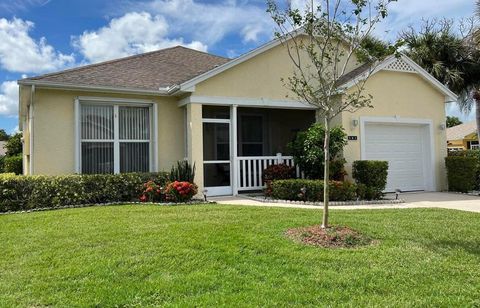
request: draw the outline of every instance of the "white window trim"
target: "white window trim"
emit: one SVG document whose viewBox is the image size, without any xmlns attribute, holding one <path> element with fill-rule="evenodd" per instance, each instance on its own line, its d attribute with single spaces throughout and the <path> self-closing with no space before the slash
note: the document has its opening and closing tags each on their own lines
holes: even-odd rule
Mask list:
<svg viewBox="0 0 480 308">
<path fill-rule="evenodd" d="M 82 174 L 81 157 L 81 103 L 114 105 L 114 114 L 118 114 L 118 106 L 150 107 L 150 129 L 151 129 L 149 142 L 150 148 L 150 153 L 149 172 L 158 172 L 158 118 L 158 107 L 156 103 L 150 100 L 121 98 L 103 97 L 99 97 L 79 96 L 74 99 L 75 147 L 74 153 L 75 167 L 75 173 Z M 118 137 L 118 131 L 119 127 L 118 122 L 118 117 L 114 117 L 115 124 L 114 125 L 115 132 L 114 133 L 115 139 L 113 140 L 114 144 L 114 160 L 115 162 L 119 161 L 119 143 L 127 140 L 120 140 Z M 120 173 L 120 164 L 114 164 L 114 174 Z M 144 140 L 128 140 L 128 142 L 147 142 Z"/>
<path fill-rule="evenodd" d="M 360 159 L 362 160 L 366 159 L 365 129 L 365 124 L 372 124 L 376 123 L 381 124 L 412 124 L 425 125 L 428 131 L 429 149 L 430 153 L 429 157 L 430 161 L 430 164 L 426 163 L 427 169 L 426 174 L 426 191 L 436 191 L 437 183 L 436 171 L 435 162 L 435 147 L 433 125 L 433 121 L 429 119 L 410 118 L 406 118 L 395 116 L 393 117 L 360 117 L 360 137 L 361 155 Z"/>
</svg>

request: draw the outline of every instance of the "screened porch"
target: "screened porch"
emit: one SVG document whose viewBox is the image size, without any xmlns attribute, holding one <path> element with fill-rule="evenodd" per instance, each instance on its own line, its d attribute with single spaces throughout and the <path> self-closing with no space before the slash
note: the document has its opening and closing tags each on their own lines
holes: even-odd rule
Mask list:
<svg viewBox="0 0 480 308">
<path fill-rule="evenodd" d="M 315 120 L 315 111 L 309 110 L 262 108 L 227 106 L 214 106 L 204 105 L 202 109 L 203 127 L 203 161 L 204 185 L 208 195 L 225 195 L 236 194 L 240 192 L 260 190 L 263 188 L 262 174 L 264 169 L 270 165 L 284 163 L 294 167 L 293 160 L 288 145 L 295 137 L 298 132 L 307 129 Z"/>
</svg>

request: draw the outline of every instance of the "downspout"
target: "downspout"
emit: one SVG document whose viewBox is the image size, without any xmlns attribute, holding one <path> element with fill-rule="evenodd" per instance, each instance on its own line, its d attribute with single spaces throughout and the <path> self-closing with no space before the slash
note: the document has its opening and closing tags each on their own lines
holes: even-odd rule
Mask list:
<svg viewBox="0 0 480 308">
<path fill-rule="evenodd" d="M 29 141 L 30 145 L 29 154 L 30 158 L 29 175 L 33 175 L 34 167 L 34 161 L 33 157 L 34 149 L 34 127 L 33 123 L 34 119 L 34 103 L 35 89 L 35 85 L 31 85 L 31 92 L 29 113 L 28 118 L 29 116 Z"/>
</svg>

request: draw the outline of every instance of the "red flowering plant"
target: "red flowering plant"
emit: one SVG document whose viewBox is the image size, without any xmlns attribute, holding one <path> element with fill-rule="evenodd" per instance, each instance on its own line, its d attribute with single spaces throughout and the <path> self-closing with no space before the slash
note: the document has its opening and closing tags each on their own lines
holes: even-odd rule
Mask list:
<svg viewBox="0 0 480 308">
<path fill-rule="evenodd" d="M 194 183 L 187 182 L 185 181 L 181 182 L 175 181 L 167 185 L 165 192 L 167 199 L 174 202 L 185 202 L 189 201 L 197 194 L 198 188 Z"/>
<path fill-rule="evenodd" d="M 159 185 L 154 182 L 154 181 L 150 180 L 143 185 L 143 188 L 142 193 L 139 198 L 141 202 L 149 202 L 162 201 L 165 199 L 164 196 L 163 188 Z"/>
</svg>

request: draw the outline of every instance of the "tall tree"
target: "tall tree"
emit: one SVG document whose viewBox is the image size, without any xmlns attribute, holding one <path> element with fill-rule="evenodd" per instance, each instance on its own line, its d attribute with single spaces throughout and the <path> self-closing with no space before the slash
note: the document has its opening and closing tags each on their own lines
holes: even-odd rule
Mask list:
<svg viewBox="0 0 480 308">
<path fill-rule="evenodd" d="M 446 119 L 446 127 L 448 128 L 453 127 L 459 125 L 464 123 L 457 117 L 455 116 L 447 116 Z"/>
<path fill-rule="evenodd" d="M 415 61 L 437 79 L 447 86 L 454 92 L 459 95 L 458 103 L 461 110 L 468 114 L 476 106 L 476 111 L 477 131 L 480 132 L 480 95 L 479 91 L 480 79 L 480 55 L 477 37 L 475 34 L 474 19 L 469 19 L 462 21 L 456 30 L 455 23 L 451 20 L 442 19 L 444 20 L 425 20 L 419 32 L 411 27 L 407 30 L 402 32 L 400 36 L 406 48 L 406 53 Z"/>
<path fill-rule="evenodd" d="M 330 143 L 331 122 L 336 116 L 345 111 L 354 112 L 360 108 L 371 107 L 371 96 L 364 93 L 365 84 L 376 63 L 375 58 L 369 55 L 370 64 L 365 69 L 366 78 L 358 82 L 351 90 L 341 86 L 352 65 L 356 65 L 356 56 L 365 56 L 365 50 L 361 47 L 364 40 L 369 38 L 375 26 L 387 16 L 387 5 L 395 0 L 326 0 L 312 1 L 304 10 L 290 7 L 280 8 L 274 0 L 268 0 L 268 10 L 277 26 L 275 35 L 286 47 L 294 69 L 292 75 L 283 81 L 285 85 L 297 99 L 317 108 L 318 112 L 324 123 L 325 130 L 324 147 L 324 206 L 322 224 L 322 228 L 328 228 L 329 208 L 329 172 L 331 156 L 329 147 Z"/>
<path fill-rule="evenodd" d="M 0 141 L 7 141 L 9 139 L 9 135 L 6 133 L 5 129 L 0 129 Z"/>
<path fill-rule="evenodd" d="M 10 137 L 5 146 L 6 152 L 6 156 L 11 156 L 20 155 L 22 152 L 22 133 L 16 133 L 16 134 Z"/>
</svg>

